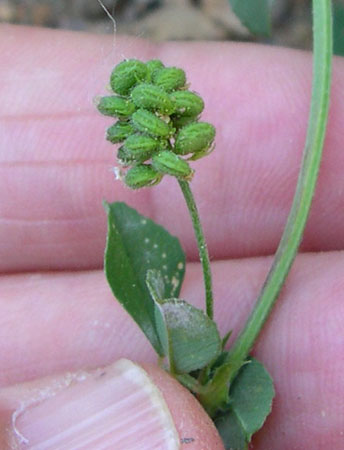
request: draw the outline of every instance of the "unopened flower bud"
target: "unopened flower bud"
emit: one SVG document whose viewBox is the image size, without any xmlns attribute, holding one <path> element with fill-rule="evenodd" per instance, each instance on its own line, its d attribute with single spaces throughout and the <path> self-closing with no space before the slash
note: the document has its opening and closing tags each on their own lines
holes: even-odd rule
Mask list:
<svg viewBox="0 0 344 450">
<path fill-rule="evenodd" d="M 142 187 L 146 187 L 154 185 L 160 182 L 162 175 L 155 170 L 151 165 L 145 164 L 137 165 L 129 169 L 124 179 L 125 184 L 129 187 L 133 189 L 137 189 Z"/>
<path fill-rule="evenodd" d="M 159 141 L 149 136 L 145 135 L 134 134 L 127 138 L 124 143 L 124 149 L 127 155 L 131 160 L 136 162 L 141 163 L 151 158 L 152 154 L 156 151 L 159 145 Z"/>
<path fill-rule="evenodd" d="M 196 118 L 203 111 L 204 107 L 204 103 L 201 97 L 195 93 L 185 90 L 180 91 L 176 91 L 169 95 L 174 104 L 175 108 L 174 114 L 181 116 L 186 116 L 190 117 L 193 116 Z"/>
<path fill-rule="evenodd" d="M 137 107 L 159 112 L 160 113 L 166 115 L 173 113 L 174 107 L 172 101 L 167 93 L 161 88 L 157 86 L 150 84 L 143 83 L 136 86 L 131 92 L 131 98 Z"/>
<path fill-rule="evenodd" d="M 181 158 L 173 153 L 169 151 L 162 151 L 153 155 L 152 160 L 152 166 L 159 172 L 163 174 L 167 174 L 186 180 L 191 180 L 194 172 L 186 161 Z"/>
<path fill-rule="evenodd" d="M 197 121 L 198 117 L 192 116 L 181 116 L 173 114 L 171 117 L 170 116 L 174 128 L 177 130 L 189 124 Z"/>
<path fill-rule="evenodd" d="M 161 137 L 166 138 L 170 135 L 172 131 L 169 125 L 163 120 L 158 117 L 153 113 L 149 111 L 142 109 L 138 109 L 132 116 L 132 123 L 135 129 L 140 132 L 148 134 L 154 137 L 160 138 Z"/>
<path fill-rule="evenodd" d="M 123 141 L 134 132 L 134 128 L 132 126 L 129 122 L 118 121 L 113 125 L 108 128 L 106 134 L 106 139 L 111 142 L 115 144 L 115 143 L 119 143 Z"/>
<path fill-rule="evenodd" d="M 116 117 L 124 119 L 130 117 L 136 109 L 134 104 L 131 101 L 121 97 L 115 96 L 104 96 L 106 97 L 101 97 L 97 106 L 99 111 L 103 114 L 109 116 Z"/>
<path fill-rule="evenodd" d="M 167 67 L 169 68 L 164 68 L 158 71 L 154 74 L 153 79 L 154 84 L 160 87 L 166 91 L 169 92 L 182 88 L 186 82 L 186 77 L 185 73 L 182 69 L 174 67 Z"/>
<path fill-rule="evenodd" d="M 129 155 L 127 153 L 124 147 L 122 145 L 117 151 L 117 160 L 120 165 L 126 167 L 130 166 L 134 163 L 135 163 L 134 159 Z"/>
<path fill-rule="evenodd" d="M 186 127 L 181 128 L 177 135 L 175 142 L 174 148 L 174 152 L 178 154 L 185 155 L 189 153 L 193 153 L 198 154 L 199 152 L 203 156 L 211 147 L 215 137 L 215 128 L 210 124 L 206 122 L 196 122 L 185 126 Z"/>
<path fill-rule="evenodd" d="M 154 75 L 156 72 L 164 67 L 163 63 L 159 60 L 158 59 L 154 59 L 146 62 L 146 66 L 148 70 L 148 74 L 147 78 L 150 82 L 152 80 Z"/>
<path fill-rule="evenodd" d="M 140 82 L 145 81 L 148 71 L 146 65 L 142 62 L 138 60 L 134 59 L 130 59 L 122 62 L 117 65 L 112 72 L 110 80 L 110 84 L 113 91 L 121 95 L 125 96 L 129 94 L 133 86 Z"/>
</svg>

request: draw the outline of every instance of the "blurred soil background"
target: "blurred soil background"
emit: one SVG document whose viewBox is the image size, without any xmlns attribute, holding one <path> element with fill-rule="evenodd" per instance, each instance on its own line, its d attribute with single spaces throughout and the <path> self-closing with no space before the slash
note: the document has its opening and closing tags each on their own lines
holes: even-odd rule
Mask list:
<svg viewBox="0 0 344 450">
<path fill-rule="evenodd" d="M 228 0 L 102 0 L 104 5 L 116 20 L 118 34 L 130 34 L 156 40 L 236 40 L 257 41 L 296 48 L 309 49 L 311 45 L 311 0 L 272 0 L 272 33 L 270 38 L 258 37 L 253 37 L 239 21 L 232 11 Z M 97 0 L 0 0 L 0 22 L 5 22 L 94 32 L 99 33 L 113 33 L 113 25 L 100 5 Z M 334 0 L 335 20 L 335 53 L 344 55 L 344 0 Z"/>
</svg>

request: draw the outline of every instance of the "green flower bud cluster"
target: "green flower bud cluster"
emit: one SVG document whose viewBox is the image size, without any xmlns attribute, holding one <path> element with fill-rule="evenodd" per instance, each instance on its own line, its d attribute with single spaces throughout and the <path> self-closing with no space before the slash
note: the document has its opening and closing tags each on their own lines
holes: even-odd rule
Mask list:
<svg viewBox="0 0 344 450">
<path fill-rule="evenodd" d="M 206 155 L 212 150 L 215 136 L 215 129 L 211 124 L 204 122 L 199 122 L 199 117 L 204 108 L 204 103 L 201 97 L 187 88 L 185 71 L 176 67 L 165 67 L 160 60 L 151 60 L 145 63 L 135 59 L 121 61 L 113 70 L 110 79 L 110 86 L 114 94 L 100 98 L 97 105 L 98 109 L 102 114 L 118 118 L 117 122 L 108 128 L 105 138 L 113 144 L 121 144 L 118 150 L 117 157 L 119 163 L 127 170 L 124 180 L 128 187 L 135 189 L 156 184 L 167 174 L 183 180 L 191 180 L 194 172 L 189 165 L 188 160 L 195 160 Z"/>
</svg>

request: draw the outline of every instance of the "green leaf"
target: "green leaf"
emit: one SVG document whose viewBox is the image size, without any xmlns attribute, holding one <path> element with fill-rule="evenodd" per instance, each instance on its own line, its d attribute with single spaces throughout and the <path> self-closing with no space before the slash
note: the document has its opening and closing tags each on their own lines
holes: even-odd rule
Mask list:
<svg viewBox="0 0 344 450">
<path fill-rule="evenodd" d="M 271 412 L 272 400 L 275 394 L 272 380 L 268 372 L 260 362 L 252 358 L 249 362 L 242 367 L 234 381 L 230 390 L 231 405 L 244 428 L 249 438 L 262 426 L 268 414 Z"/>
<path fill-rule="evenodd" d="M 106 203 L 104 205 L 108 215 L 108 231 L 105 255 L 105 273 L 110 286 L 117 299 L 137 323 L 148 338 L 154 348 L 160 356 L 165 356 L 166 352 L 163 335 L 164 321 L 160 308 L 153 300 L 146 284 L 146 276 L 149 269 L 161 270 L 164 283 L 164 298 L 178 296 L 184 276 L 185 268 L 185 256 L 177 238 L 170 235 L 164 228 L 138 213 L 124 203 L 117 202 L 112 204 Z"/>
<path fill-rule="evenodd" d="M 246 437 L 245 431 L 241 425 L 239 420 L 234 413 L 228 413 L 215 421 L 215 424 L 219 432 L 223 442 L 226 450 L 246 450 L 248 447 L 248 443 Z"/>
<path fill-rule="evenodd" d="M 334 2 L 333 9 L 333 48 L 334 54 L 344 56 L 344 5 L 338 1 Z"/>
<path fill-rule="evenodd" d="M 182 300 L 174 299 L 169 299 L 161 304 L 167 327 L 169 338 L 170 363 L 172 371 L 179 373 L 187 373 L 201 368 L 208 364 L 218 356 L 221 350 L 221 340 L 216 325 L 203 311 L 196 308 Z"/>
<path fill-rule="evenodd" d="M 214 421 L 222 438 L 226 449 L 237 450 L 242 450 L 247 448 L 253 434 L 261 428 L 266 418 L 271 411 L 272 401 L 275 394 L 272 379 L 262 364 L 252 357 L 241 369 L 233 382 L 229 392 L 230 400 L 229 407 L 229 411 L 224 414 Z"/>
<path fill-rule="evenodd" d="M 271 29 L 271 22 L 270 13 L 271 5 L 273 0 L 229 0 L 233 11 L 244 25 L 254 34 L 267 36 L 270 35 Z"/>
</svg>

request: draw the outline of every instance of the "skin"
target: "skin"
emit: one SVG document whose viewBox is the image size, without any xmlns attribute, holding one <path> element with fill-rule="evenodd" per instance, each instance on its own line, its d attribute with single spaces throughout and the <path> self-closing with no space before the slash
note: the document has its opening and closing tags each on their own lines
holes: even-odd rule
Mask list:
<svg viewBox="0 0 344 450">
<path fill-rule="evenodd" d="M 106 228 L 101 199 L 124 201 L 165 226 L 180 239 L 189 259 L 182 297 L 203 308 L 202 278 L 190 222 L 174 180 L 166 179 L 156 188 L 132 192 L 114 180 L 111 170 L 115 160 L 113 149 L 104 139 L 104 130 L 112 121 L 99 115 L 92 104 L 94 94 L 103 94 L 112 67 L 124 57 L 162 58 L 165 64 L 185 67 L 192 88 L 201 94 L 207 104 L 203 117 L 217 126 L 216 149 L 212 155 L 193 164 L 196 173 L 192 186 L 198 204 L 212 259 L 215 297 L 215 317 L 222 334 L 232 328 L 234 338 L 247 317 L 267 273 L 290 207 L 298 172 L 306 128 L 310 97 L 311 59 L 309 54 L 292 50 L 231 43 L 165 43 L 157 46 L 140 39 L 117 38 L 115 45 L 110 37 L 4 26 L 0 27 L 0 130 L 1 136 L 0 162 L 0 387 L 67 370 L 105 365 L 123 356 L 141 363 L 155 363 L 154 353 L 141 332 L 113 299 L 101 270 Z M 319 182 L 302 248 L 278 302 L 252 353 L 265 364 L 274 379 L 276 391 L 272 414 L 253 442 L 253 449 L 269 450 L 342 448 L 344 440 L 343 414 L 344 326 L 344 226 L 344 154 L 342 150 L 344 110 L 344 61 L 335 59 L 330 118 Z"/>
</svg>

